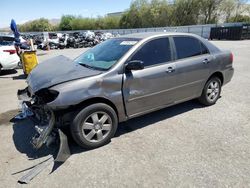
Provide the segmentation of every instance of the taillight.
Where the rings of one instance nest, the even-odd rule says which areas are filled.
[[[232,52],[230,55],[230,59],[233,64],[233,60],[234,58]]]
[[[8,50],[3,50],[3,52],[8,52],[11,56],[11,54],[15,54],[16,52],[16,50],[12,49]]]

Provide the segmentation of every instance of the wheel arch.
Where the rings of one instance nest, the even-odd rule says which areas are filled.
[[[218,72],[214,72],[207,80],[207,82],[213,77],[218,77],[220,79],[221,83],[222,86],[224,82],[224,77],[222,73],[223,72],[216,71]]]
[[[119,122],[119,114],[117,108],[113,102],[106,98],[100,97],[93,97],[95,98],[90,98],[83,101],[76,105],[74,106],[77,107],[79,109],[81,109],[87,106],[98,103],[103,103],[111,107],[115,112],[117,116]]]

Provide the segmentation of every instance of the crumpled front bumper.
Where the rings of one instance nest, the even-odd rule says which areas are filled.
[[[21,105],[21,111],[22,111],[17,117],[17,119],[23,119],[28,118],[32,120],[35,125],[35,129],[37,133],[34,136],[31,141],[32,144],[35,149],[37,149],[41,148],[43,144],[45,144],[49,145],[49,143],[53,140],[51,136],[51,134],[55,124],[55,117],[54,113],[48,106],[40,104],[37,104],[36,99],[35,97],[32,97],[28,90],[28,88],[27,88],[23,90],[18,90],[17,95]],[[45,124],[40,125],[41,121],[41,118],[37,118],[43,116],[46,114],[48,120],[47,124],[43,125]],[[43,115],[42,115],[38,113],[43,113]]]

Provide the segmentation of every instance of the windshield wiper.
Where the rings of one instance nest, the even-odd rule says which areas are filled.
[[[90,65],[83,63],[78,63],[81,65],[87,68],[95,68],[90,66]]]
[[[106,69],[97,67],[94,67],[84,63],[78,63],[81,65],[87,68],[91,69],[104,71],[108,69]]]

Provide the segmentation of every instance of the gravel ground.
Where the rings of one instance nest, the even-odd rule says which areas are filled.
[[[17,89],[26,87],[20,69],[16,72],[4,72],[4,75],[0,75],[0,137],[1,141],[0,150],[0,187],[77,187],[81,186],[88,187],[250,187],[250,94],[250,67],[250,41],[213,41],[218,47],[231,50],[234,54],[234,60],[235,74],[232,81],[223,88],[222,95],[216,105],[209,107],[202,107],[195,101],[191,101],[134,119],[120,125],[117,133],[110,144],[95,150],[87,151],[81,149],[72,142],[69,143],[73,154],[63,165],[51,164],[28,185],[21,185],[17,183],[18,178],[27,173],[22,171],[48,158],[48,154],[53,153],[55,149],[43,149],[39,151],[33,151],[28,141],[32,134],[32,123],[27,120],[13,123],[9,121],[17,112],[18,103],[16,97]],[[79,55],[84,49],[69,49],[55,51],[41,52],[38,57],[40,61],[61,54],[73,58]]]

